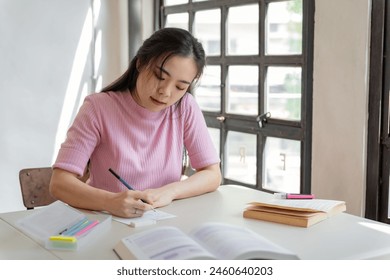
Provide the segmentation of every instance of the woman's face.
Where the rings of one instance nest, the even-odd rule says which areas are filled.
[[[195,78],[197,73],[197,69],[195,61],[190,57],[172,56],[162,65],[162,61],[157,61],[156,65],[149,67],[145,67],[141,69],[136,83],[135,101],[141,106],[151,111],[156,112],[160,111],[174,104],[180,100],[186,92],[188,88]]]

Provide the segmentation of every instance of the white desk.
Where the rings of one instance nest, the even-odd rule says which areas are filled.
[[[113,220],[111,229],[98,240],[79,251],[49,251],[40,246],[13,227],[17,220],[30,212],[24,211],[0,214],[2,220],[0,224],[1,228],[0,258],[5,259],[101,259],[105,260],[112,259],[118,259],[112,249],[120,239],[132,233],[153,227],[165,225],[171,225],[179,227],[187,233],[198,224],[211,221],[226,222],[250,228],[272,241],[298,254],[301,259],[325,259],[329,260],[344,259],[390,259],[390,225],[385,224],[343,213],[321,222],[309,228],[302,228],[242,218],[242,212],[247,202],[256,201],[262,201],[268,199],[271,195],[266,193],[238,186],[222,186],[215,192],[188,199],[174,201],[171,205],[161,208],[162,211],[174,214],[176,218],[169,219],[160,221],[155,225],[138,228],[132,228]],[[8,238],[8,242],[3,242],[4,238]],[[3,227],[7,232],[3,233]]]
[[[47,250],[39,245],[39,244],[32,240],[3,220],[0,220],[0,259],[6,259],[10,260],[19,259],[40,259],[44,260],[59,259],[52,252]]]

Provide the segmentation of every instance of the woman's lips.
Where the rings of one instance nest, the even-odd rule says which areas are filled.
[[[167,104],[166,103],[159,101],[156,99],[152,97],[150,97],[153,103],[157,105],[163,106]]]

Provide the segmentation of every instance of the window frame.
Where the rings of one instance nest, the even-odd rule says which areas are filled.
[[[390,223],[389,212],[389,192],[390,184],[389,180],[390,174],[389,166],[390,162],[390,121],[389,116],[390,108],[389,99],[390,82],[387,78],[390,73],[390,61],[385,59],[390,50],[390,32],[389,28],[390,10],[390,4],[385,0],[372,1],[371,44],[370,61],[368,122],[367,147],[367,173],[366,186],[365,217],[371,219],[386,223]]]
[[[189,31],[192,32],[195,12],[199,11],[220,8],[221,12],[221,52],[219,56],[207,56],[207,65],[221,65],[221,81],[226,81],[228,65],[257,65],[259,69],[259,97],[258,101],[259,115],[265,114],[264,109],[265,91],[264,93],[265,69],[269,66],[302,66],[301,121],[293,121],[268,118],[264,126],[260,129],[257,117],[233,114],[226,112],[226,95],[224,94],[226,87],[224,83],[221,84],[221,112],[215,112],[203,111],[204,116],[208,127],[220,129],[220,146],[221,168],[223,175],[223,184],[237,184],[266,191],[262,186],[263,152],[266,137],[274,137],[300,141],[301,147],[300,193],[310,193],[311,189],[312,128],[313,62],[314,27],[314,0],[302,0],[302,55],[265,55],[264,50],[265,38],[264,21],[265,23],[266,8],[269,3],[279,2],[287,0],[223,0],[196,2],[188,1],[189,3],[171,6],[164,6],[164,0],[155,0],[159,12],[156,16],[157,28],[163,28],[167,14],[189,12]],[[259,4],[259,54],[242,56],[234,55],[227,55],[226,41],[227,15],[229,7],[241,6],[250,4]],[[234,131],[257,135],[257,172],[256,185],[252,185],[226,178],[224,165],[225,147],[228,131]]]

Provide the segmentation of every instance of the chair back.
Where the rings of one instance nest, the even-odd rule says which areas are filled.
[[[49,186],[52,174],[52,167],[43,167],[41,168],[29,168],[20,170],[19,174],[19,178],[23,201],[24,206],[28,209],[34,209],[34,207],[45,206],[57,200],[51,196],[49,190]]]

